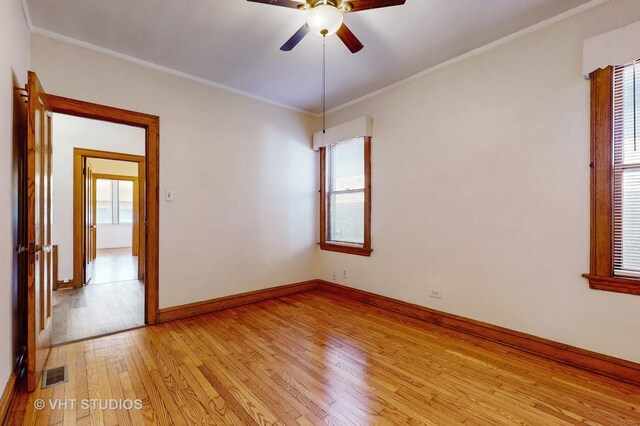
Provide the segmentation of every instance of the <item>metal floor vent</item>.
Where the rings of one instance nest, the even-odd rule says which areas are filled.
[[[58,384],[68,382],[68,377],[67,366],[66,365],[62,366],[43,371],[43,375],[42,384],[41,388],[45,388],[53,386]]]

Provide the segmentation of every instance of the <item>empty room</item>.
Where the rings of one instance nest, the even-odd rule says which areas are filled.
[[[0,423],[14,425],[102,424],[117,425],[360,425],[423,424],[638,425],[640,421],[640,9],[638,0],[222,0],[160,1],[0,0]]]

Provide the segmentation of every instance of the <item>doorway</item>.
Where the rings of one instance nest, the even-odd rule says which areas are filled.
[[[54,179],[54,197],[62,202],[53,208],[58,218],[53,224],[54,238],[58,243],[58,273],[62,279],[57,284],[53,297],[52,345],[58,345],[143,326],[145,322],[145,233],[141,224],[145,215],[145,131],[137,127],[53,113],[54,169],[61,171]]]
[[[17,371],[25,370],[27,391],[33,391],[41,380],[41,372],[51,346],[51,292],[57,282],[53,280],[58,272],[55,260],[56,242],[49,238],[50,226],[59,219],[51,210],[42,207],[61,203],[58,199],[50,200],[51,177],[55,177],[59,171],[52,172],[51,162],[51,147],[56,145],[51,136],[51,116],[56,113],[137,127],[144,131],[144,178],[139,181],[140,185],[144,182],[144,200],[143,215],[140,219],[141,232],[144,236],[139,245],[139,249],[144,251],[144,324],[156,324],[158,311],[159,178],[159,117],[132,111],[46,94],[36,75],[30,71],[25,93],[21,93],[27,100],[26,136],[18,151],[18,180],[16,187],[18,197],[12,207],[18,211],[18,229],[24,229],[18,235],[16,250],[18,254],[18,289],[23,292],[26,303],[18,306],[19,329],[26,331],[26,356],[18,358]]]

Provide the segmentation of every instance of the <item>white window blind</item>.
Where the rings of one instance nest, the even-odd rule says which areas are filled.
[[[113,193],[111,180],[97,179],[95,188],[96,192],[96,208],[97,206],[96,218],[98,224],[109,224],[113,223],[113,212],[112,205]]]
[[[614,275],[640,277],[640,59],[631,64],[616,67],[614,73],[613,137],[614,143],[614,199],[613,208],[614,238],[613,245]]]
[[[118,181],[118,215],[119,223],[123,224],[126,223],[133,223],[133,181]]]
[[[96,180],[96,215],[98,224],[128,224],[133,223],[133,181],[125,181],[100,178]]]
[[[327,147],[327,171],[326,176],[328,213],[327,218],[327,240],[332,242],[356,244],[364,244],[365,181],[365,170],[364,137],[334,144]]]

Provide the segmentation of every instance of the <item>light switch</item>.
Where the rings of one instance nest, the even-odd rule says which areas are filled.
[[[173,190],[167,189],[165,192],[165,201],[173,201],[174,199],[174,194]]]

